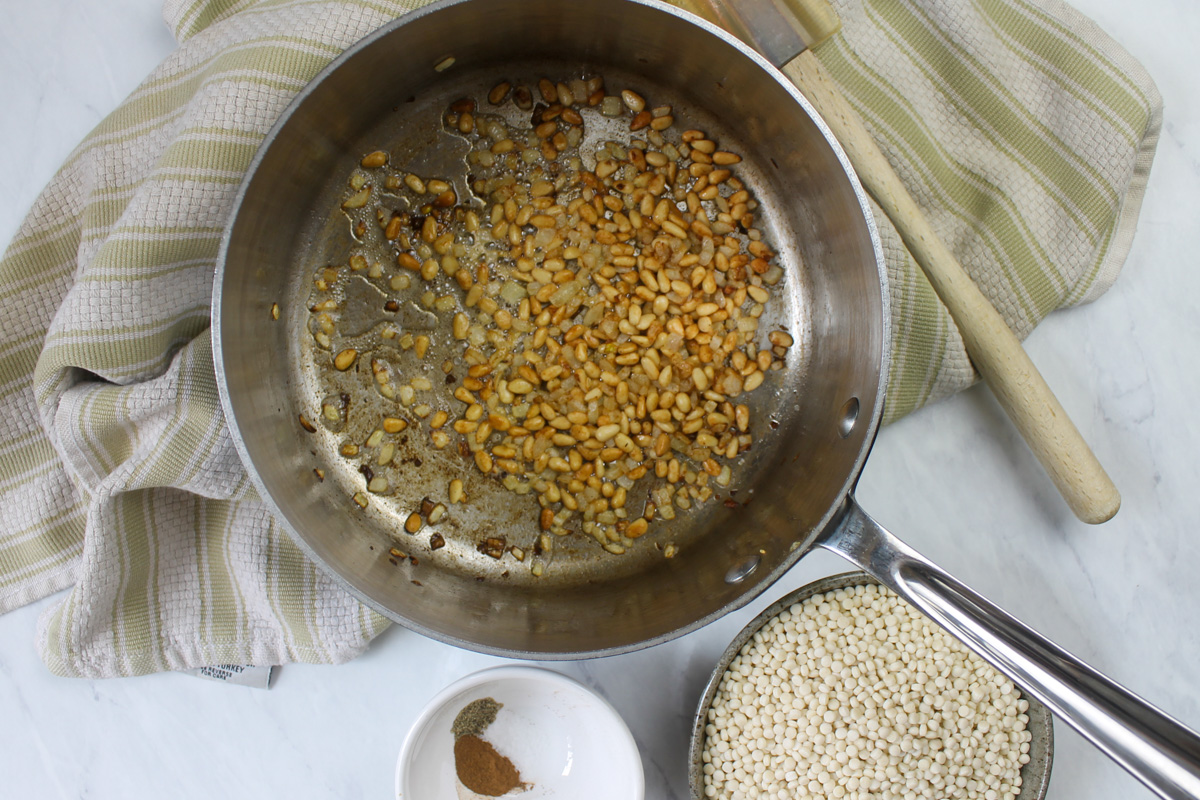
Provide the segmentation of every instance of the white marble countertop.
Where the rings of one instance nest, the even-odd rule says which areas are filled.
[[[1112,522],[1093,528],[1074,520],[987,391],[978,387],[883,430],[862,479],[858,497],[875,516],[929,557],[1090,663],[1190,725],[1200,728],[1200,695],[1194,688],[1200,656],[1200,538],[1194,531],[1200,493],[1189,481],[1197,474],[1200,428],[1192,402],[1200,393],[1200,112],[1194,82],[1200,71],[1200,7],[1188,0],[1074,0],[1149,68],[1165,98],[1166,120],[1132,253],[1116,286],[1092,305],[1052,315],[1028,340],[1027,348],[1123,493],[1123,508]],[[419,709],[442,685],[501,660],[451,648],[394,626],[354,663],[335,667],[285,666],[270,691],[228,686],[171,673],[109,682],[51,677],[34,651],[35,621],[50,599],[0,617],[0,794],[13,798],[270,797],[389,797],[396,753]],[[7,243],[35,197],[67,154],[175,45],[160,18],[160,0],[45,0],[6,6],[0,42],[0,241]],[[749,607],[681,640],[631,655],[551,667],[599,689],[625,717],[642,750],[649,799],[686,798],[686,744],[695,705],[715,659],[742,624],[785,591],[847,566],[832,555],[817,552]],[[1149,793],[1060,722],[1050,797],[1107,800],[1148,797]]]

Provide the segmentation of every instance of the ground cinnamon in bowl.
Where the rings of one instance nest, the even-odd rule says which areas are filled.
[[[457,738],[454,748],[457,777],[466,788],[481,795],[494,797],[501,796],[523,785],[520,775],[511,762],[497,751],[490,743],[474,735],[467,735]]]
[[[498,752],[493,745],[481,737],[483,733],[494,721],[502,704],[489,697],[473,701],[460,710],[450,730],[455,737],[454,754],[457,777],[463,786],[480,795],[498,797],[518,788],[528,788],[510,760]]]

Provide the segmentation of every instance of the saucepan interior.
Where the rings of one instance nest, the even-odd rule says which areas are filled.
[[[253,481],[285,529],[306,553],[367,603],[395,620],[438,639],[487,652],[555,658],[615,653],[653,644],[699,626],[753,598],[798,558],[809,540],[828,523],[857,474],[878,420],[887,358],[886,296],[878,245],[863,197],[841,154],[786,80],[739,44],[671,9],[635,0],[457,0],[416,11],[354,46],[299,95],[257,156],[225,240],[214,298],[216,361],[228,420]],[[441,129],[442,114],[464,95],[481,100],[499,79],[536,85],[538,77],[574,78],[601,74],[609,91],[632,88],[655,105],[670,104],[679,130],[698,127],[744,157],[738,173],[761,203],[758,225],[778,250],[786,275],[762,321],[794,336],[786,368],[773,373],[751,401],[755,445],[737,459],[734,482],[711,501],[659,522],[624,555],[609,555],[584,535],[563,537],[541,577],[510,555],[498,560],[475,548],[488,535],[530,551],[538,535],[536,503],[506,491],[451,448],[435,451],[417,431],[403,440],[389,501],[362,508],[352,500],[364,477],[336,452],[335,436],[302,430],[298,417],[318,418],[321,398],[307,359],[309,299],[314,269],[346,259],[350,226],[335,211],[361,155],[382,148],[403,170],[453,177],[467,196],[463,143]],[[444,524],[446,545],[432,551],[428,536],[404,533],[405,516],[424,498],[439,498],[454,476],[467,481],[468,504],[454,505]],[[419,370],[435,370],[456,352],[448,334],[431,331],[432,349]],[[393,546],[413,557],[396,563]]]

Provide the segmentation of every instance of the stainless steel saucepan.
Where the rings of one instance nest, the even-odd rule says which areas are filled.
[[[888,372],[890,318],[885,270],[871,212],[841,149],[805,100],[777,69],[737,40],[688,14],[645,0],[445,0],[404,16],[350,48],[298,95],[255,156],[224,239],[214,292],[215,360],[226,416],[253,483],[282,525],[309,556],[371,607],[417,631],[458,646],[515,657],[565,659],[629,652],[690,632],[752,600],[815,546],[833,549],[880,579],[988,659],[1165,797],[1200,796],[1200,738],[1031,631],[914,553],[866,515],[853,499],[853,488],[878,426]],[[350,227],[331,213],[363,153],[383,148],[406,170],[429,176],[457,176],[460,197],[468,196],[461,141],[441,131],[441,114],[458,97],[483,97],[500,78],[535,85],[539,77],[602,75],[610,90],[629,88],[672,108],[679,127],[701,129],[744,158],[739,174],[760,201],[759,223],[776,247],[786,272],[780,300],[764,321],[788,329],[796,341],[786,364],[752,399],[755,445],[740,458],[734,493],[659,523],[624,556],[610,555],[582,536],[557,542],[551,567],[539,577],[513,558],[494,559],[475,546],[489,536],[533,550],[539,510],[480,474],[452,448],[436,450],[424,435],[403,437],[396,457],[390,501],[361,507],[352,500],[364,477],[336,451],[335,436],[301,429],[297,418],[319,416],[319,382],[310,369],[307,302],[314,270],[343,258],[353,244]],[[467,481],[468,505],[455,505],[445,521],[444,547],[403,531],[407,513],[442,494],[453,476]],[[428,329],[433,345],[427,357],[406,367],[447,387],[440,365],[460,352],[407,300],[390,319],[401,328]],[[355,334],[362,347],[372,347],[366,323]],[[399,545],[411,558],[401,561],[388,553]]]

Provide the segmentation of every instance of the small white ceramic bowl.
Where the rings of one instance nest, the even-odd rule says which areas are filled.
[[[515,765],[529,789],[513,791],[503,797],[524,800],[555,798],[575,800],[643,800],[644,778],[639,750],[622,718],[606,700],[572,679],[550,670],[523,666],[503,666],[471,674],[445,688],[425,707],[409,732],[398,757],[395,786],[397,800],[474,800],[481,797],[462,786],[456,778],[451,727],[461,709],[474,700],[490,697],[503,705],[496,719],[482,736]]]

